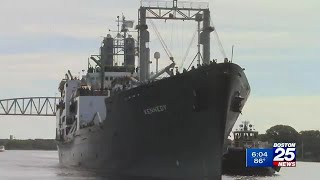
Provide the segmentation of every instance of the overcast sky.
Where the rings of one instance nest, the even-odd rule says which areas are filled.
[[[245,120],[252,122],[261,133],[273,125],[280,124],[290,125],[299,131],[310,129],[320,129],[320,119],[318,113],[320,106],[320,64],[318,52],[320,48],[319,38],[320,26],[320,2],[316,0],[301,1],[295,0],[270,0],[266,1],[246,0],[217,0],[210,1],[211,15],[227,54],[230,58],[231,45],[235,45],[235,52],[234,61],[245,68],[252,90],[251,95],[238,122]],[[58,84],[68,69],[75,74],[86,68],[87,56],[97,53],[102,37],[108,33],[108,29],[115,29],[115,17],[124,13],[128,19],[137,20],[137,10],[141,1],[135,0],[67,0],[30,0],[26,1],[18,0],[2,0],[0,8],[0,80],[1,84],[0,93],[0,99],[17,97],[38,96],[55,96]],[[0,116],[0,138],[8,138],[11,133],[17,138],[55,138],[55,118]],[[168,22],[159,22],[158,28],[177,61],[181,60],[184,55],[196,26],[194,23]],[[162,50],[156,37],[151,35],[151,47],[158,48],[150,53]],[[217,45],[212,43],[212,58],[217,57],[221,59]],[[188,66],[195,52],[191,50],[184,66]],[[160,65],[169,64],[163,52]]]

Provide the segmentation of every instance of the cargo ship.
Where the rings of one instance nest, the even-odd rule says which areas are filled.
[[[203,178],[217,180],[221,179],[221,165],[224,142],[231,131],[250,93],[250,87],[243,68],[226,58],[220,63],[210,59],[210,33],[215,30],[210,24],[210,11],[207,5],[192,3],[188,7],[184,4],[175,0],[155,4],[142,2],[138,12],[138,25],[136,25],[137,39],[133,37],[132,22],[118,16],[118,30],[115,36],[109,34],[103,39],[100,54],[89,56],[87,72],[80,78],[74,77],[69,70],[58,86],[62,97],[57,107],[56,118],[57,122],[56,135],[60,163],[65,166],[75,166],[109,173],[140,177],[196,179]],[[198,61],[196,67],[190,65],[188,69],[178,70],[174,57],[168,57],[170,64],[154,74],[150,74],[150,63],[149,32],[146,19],[183,20],[190,20],[198,23]],[[119,57],[123,59],[122,64],[115,60]],[[155,58],[160,55],[155,52]]]
[[[223,174],[232,175],[238,175],[261,176],[267,176],[274,175],[275,173],[280,171],[280,167],[246,167],[246,149],[251,148],[270,148],[267,143],[259,141],[257,140],[258,135],[258,131],[255,130],[252,124],[247,121],[243,121],[239,126],[237,130],[232,132],[233,134],[233,140],[232,145],[228,147],[227,152],[223,156]]]

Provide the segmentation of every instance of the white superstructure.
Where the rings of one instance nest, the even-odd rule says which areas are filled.
[[[81,129],[95,125],[101,124],[107,118],[107,110],[105,102],[106,98],[114,93],[136,87],[138,82],[138,69],[135,65],[135,61],[137,53],[137,49],[136,42],[129,31],[125,23],[126,21],[123,15],[121,30],[119,29],[117,35],[113,37],[109,33],[103,40],[100,49],[99,55],[92,55],[88,60],[88,66],[87,73],[81,77],[76,78],[72,76],[70,71],[66,74],[66,78],[62,80],[59,86],[59,90],[61,94],[61,100],[57,106],[56,117],[57,124],[56,135],[56,139],[59,141],[68,141]],[[94,61],[93,65],[90,64],[90,60]],[[118,24],[121,22],[118,16]]]
[[[77,131],[81,129],[89,126],[101,124],[106,118],[107,114],[105,100],[114,91],[122,90],[134,87],[134,84],[138,74],[134,72],[105,72],[104,79],[104,89],[101,88],[101,72],[94,72],[89,72],[80,80],[72,77],[71,73],[69,72],[71,78],[70,80],[68,74],[60,83],[59,89],[62,98],[57,107],[56,118],[57,125],[56,134],[56,140],[70,140]]]
[[[0,152],[4,152],[5,150],[5,146],[1,145],[0,148]]]

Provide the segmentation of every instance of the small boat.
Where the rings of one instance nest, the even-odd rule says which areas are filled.
[[[280,167],[253,167],[255,168],[246,167],[246,149],[251,148],[266,148],[269,146],[265,143],[259,142],[257,138],[258,137],[258,133],[248,121],[244,121],[239,126],[239,130],[233,131],[233,135],[234,139],[231,145],[227,149],[226,153],[224,153],[223,158],[222,166],[223,174],[234,175],[258,175],[265,176],[272,175],[280,171]]]
[[[5,150],[5,146],[1,145],[0,148],[0,152],[4,152]]]

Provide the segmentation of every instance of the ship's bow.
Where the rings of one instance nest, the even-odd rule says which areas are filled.
[[[128,157],[126,150],[132,151],[129,156],[130,163],[126,163],[125,172],[131,175],[171,178],[196,179],[206,177],[210,179],[221,179],[221,166],[223,145],[241,111],[250,91],[249,85],[243,70],[238,65],[230,63],[209,65],[172,77],[141,86],[119,96],[123,97],[123,102],[117,101],[117,106],[121,107],[127,113],[114,113],[108,114],[114,119],[122,119],[115,125],[120,128],[124,128],[123,123],[126,124],[123,137],[119,133],[115,139],[122,139],[123,143],[129,142],[124,147],[123,153],[118,154],[120,158]],[[111,100],[114,107],[116,98]]]

